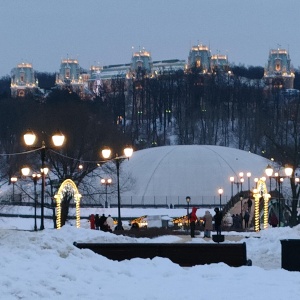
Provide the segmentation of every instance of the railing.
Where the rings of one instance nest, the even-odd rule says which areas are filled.
[[[175,208],[187,208],[186,196],[142,196],[144,197],[136,196],[121,196],[121,207],[138,207]],[[188,195],[191,197],[190,208],[194,207],[220,207],[220,201],[219,196],[194,196]],[[14,202],[11,195],[5,196],[0,198],[0,204],[13,204],[22,203],[19,205],[25,205],[26,203],[29,205],[33,205],[34,201],[33,198],[25,194],[14,194]],[[105,207],[105,197],[97,201],[93,198],[88,196],[83,196],[81,202],[81,207],[88,206],[92,206]],[[109,205],[111,207],[117,207],[117,197],[110,196],[108,199]],[[51,197],[46,195],[45,198],[45,206],[51,206],[52,202]],[[224,207],[228,200],[228,196],[222,196],[221,206]],[[40,205],[40,196],[38,193],[37,198],[37,204]],[[75,203],[71,202],[70,205],[75,205]]]

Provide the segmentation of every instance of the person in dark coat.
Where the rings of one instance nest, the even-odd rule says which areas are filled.
[[[278,225],[278,219],[273,211],[272,214],[271,214],[269,222],[272,227],[277,227]]]
[[[99,219],[99,214],[96,214],[95,217],[95,229],[98,230],[100,229],[100,224],[99,223],[100,217]]]
[[[198,219],[196,214],[197,210],[197,208],[195,207],[193,207],[192,210],[190,217],[190,225],[191,237],[194,238],[195,236],[195,231],[196,223]]]
[[[215,224],[215,228],[217,235],[221,235],[221,228],[222,216],[222,212],[220,212],[219,208],[215,208],[214,211],[215,211],[214,220]]]
[[[99,224],[100,230],[105,231],[107,231],[107,227],[106,222],[107,216],[106,218],[105,214],[101,214],[103,215],[99,218]]]
[[[248,211],[249,210],[245,211],[244,218],[244,222],[245,228],[248,228],[249,227],[248,223],[249,224],[250,215]]]
[[[247,200],[249,215],[251,213],[252,201],[250,197],[248,200],[248,202]]]

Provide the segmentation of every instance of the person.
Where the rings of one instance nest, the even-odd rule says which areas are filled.
[[[247,209],[248,211],[248,202],[246,201],[244,201],[242,211],[243,217],[246,211]]]
[[[195,207],[193,207],[190,216],[188,216],[190,219],[190,229],[191,237],[194,238],[195,236],[195,231],[196,223],[198,219],[197,218],[196,211],[197,213],[197,208]]]
[[[108,231],[112,232],[114,229],[114,221],[110,214],[109,214],[106,220],[106,222],[108,227]]]
[[[288,226],[290,221],[290,215],[288,211],[286,210],[284,213],[284,222],[285,226]]]
[[[205,238],[210,238],[211,236],[211,232],[213,229],[212,219],[213,220],[211,213],[208,211],[206,211],[205,214],[202,219],[205,223],[204,224],[204,238],[207,237]]]
[[[249,197],[247,202],[248,206],[249,215],[251,213],[252,201],[250,197]]]
[[[99,219],[99,214],[96,214],[95,217],[95,228],[96,230],[100,230],[99,220],[100,218]]]
[[[270,225],[273,227],[277,227],[278,225],[278,220],[274,212],[273,211],[270,217]]]
[[[90,229],[95,229],[95,218],[94,214],[91,214],[89,219],[90,225]]]
[[[105,215],[106,214],[102,214],[102,215],[99,219],[99,224],[100,230],[105,231],[107,231],[107,227],[106,220],[107,219]]]
[[[221,226],[222,218],[222,214],[219,209],[220,208],[215,208],[214,211],[215,211],[214,220],[215,224],[215,228],[217,235],[221,235]]]
[[[246,210],[244,216],[244,221],[245,227],[244,225],[245,229],[249,227],[249,223],[250,215],[248,211],[249,210]]]

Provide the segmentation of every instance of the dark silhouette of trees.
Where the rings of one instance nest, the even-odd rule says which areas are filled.
[[[50,90],[55,86],[56,75],[55,73],[41,72],[37,72],[35,73],[37,80],[38,78],[38,85],[41,89]]]
[[[3,98],[9,98],[10,96],[10,88],[11,78],[7,75],[0,78],[0,99]]]

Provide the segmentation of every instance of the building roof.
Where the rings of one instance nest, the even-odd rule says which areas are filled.
[[[248,190],[248,180],[246,176],[246,172],[251,172],[250,182],[250,190],[254,187],[254,178],[264,176],[264,171],[270,161],[260,156],[245,151],[227,147],[206,145],[181,145],[177,146],[167,146],[150,148],[134,152],[132,157],[127,161],[122,164],[123,172],[130,174],[134,182],[133,188],[129,191],[122,193],[122,201],[129,201],[127,197],[140,198],[144,198],[144,204],[148,201],[153,201],[153,196],[158,201],[165,201],[166,197],[172,197],[176,202],[178,198],[185,201],[187,195],[199,202],[215,201],[219,198],[218,191],[219,187],[224,189],[223,197],[227,197],[228,201],[231,196],[231,184],[229,178],[234,175],[236,182],[240,172],[244,172],[245,180],[243,190]],[[234,194],[237,194],[237,185],[234,185]]]

